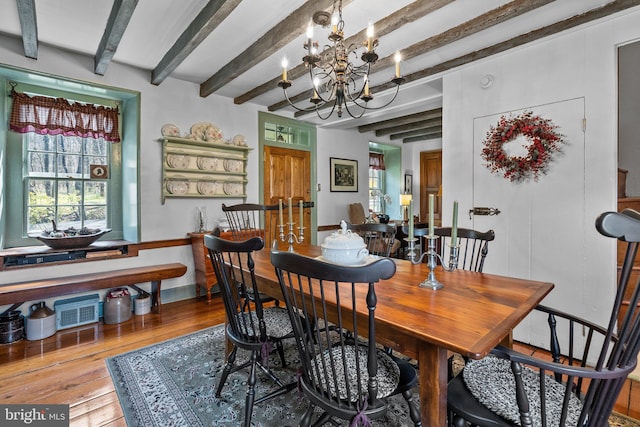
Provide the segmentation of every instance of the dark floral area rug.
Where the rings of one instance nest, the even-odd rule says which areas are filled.
[[[107,359],[107,363],[129,427],[210,426],[240,426],[243,418],[247,376],[243,371],[230,375],[219,399],[215,397],[215,389],[224,365],[224,325],[219,325],[195,333]],[[281,427],[295,426],[307,407],[306,399],[296,390],[254,406],[252,425],[258,427],[276,426]],[[299,360],[294,345],[285,346],[287,367],[283,369],[279,357],[275,351],[269,359],[269,366],[284,384],[296,381],[296,368]],[[374,426],[402,427],[412,425],[408,416],[406,403],[401,396],[393,397],[386,418],[374,421]],[[263,374],[258,371],[257,398],[278,388]],[[247,360],[248,353],[239,349],[237,361]]]
[[[107,359],[107,363],[129,427],[228,426],[239,426],[242,422],[246,390],[246,375],[242,372],[230,375],[220,398],[215,398],[215,389],[224,364],[224,325],[219,325],[198,332]],[[254,406],[252,425],[256,427],[294,427],[307,407],[305,398],[296,390]],[[373,422],[374,427],[403,427],[412,425],[407,413],[406,403],[401,396],[391,397],[389,410],[385,418]],[[288,366],[284,369],[276,353],[269,359],[269,365],[284,383],[294,382],[296,378],[297,355],[294,346],[285,347]],[[259,372],[256,396],[261,396],[277,388],[271,381]],[[611,416],[610,427],[640,427],[638,423],[624,417]],[[246,360],[247,354],[239,350],[238,360]]]

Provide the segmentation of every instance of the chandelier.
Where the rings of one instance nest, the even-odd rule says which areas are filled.
[[[332,13],[321,11],[315,12],[307,30],[307,40],[304,46],[306,53],[303,59],[313,85],[313,95],[310,100],[313,105],[307,108],[300,108],[293,103],[287,94],[287,89],[293,85],[287,78],[288,63],[285,57],[282,63],[282,79],[278,84],[283,90],[287,102],[298,111],[307,112],[315,111],[320,119],[327,120],[335,111],[340,118],[345,110],[353,118],[361,118],[366,111],[384,108],[394,101],[398,93],[400,84],[405,80],[400,74],[400,56],[398,51],[395,56],[395,75],[391,80],[396,86],[394,97],[384,105],[373,107],[367,105],[374,97],[369,87],[369,76],[372,66],[378,59],[375,49],[379,40],[374,38],[374,28],[372,23],[368,24],[366,40],[361,47],[354,44],[345,47],[344,32],[344,22],[342,16],[342,0],[338,0],[333,3]],[[323,27],[332,26],[328,38],[332,45],[325,45],[322,52],[318,51],[318,42],[313,40],[313,23]],[[350,61],[350,56],[357,60],[357,52],[360,47],[365,48],[360,58],[363,63],[356,65]],[[329,113],[323,116],[320,110],[330,106]]]

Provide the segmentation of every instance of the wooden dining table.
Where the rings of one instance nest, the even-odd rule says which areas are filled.
[[[391,279],[380,281],[376,286],[377,301],[376,312],[376,338],[379,343],[418,361],[420,409],[423,426],[428,427],[446,426],[447,406],[447,361],[449,352],[456,352],[473,359],[483,358],[497,345],[510,340],[511,332],[534,307],[553,289],[554,284],[461,270],[446,273],[440,266],[435,270],[436,278],[445,286],[437,291],[419,286],[430,271],[425,263],[415,265],[406,260],[393,259],[397,267],[395,275]],[[279,283],[273,266],[270,261],[270,251],[266,248],[255,253],[255,272],[259,291],[277,298],[282,298]],[[315,257],[321,254],[320,246],[295,246],[295,251],[307,256]],[[361,314],[364,321],[367,315],[365,309]]]

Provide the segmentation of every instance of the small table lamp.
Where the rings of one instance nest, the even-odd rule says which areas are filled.
[[[409,219],[409,215],[408,208],[412,199],[412,195],[410,194],[400,194],[400,205],[402,206],[403,214],[403,224],[407,223]]]

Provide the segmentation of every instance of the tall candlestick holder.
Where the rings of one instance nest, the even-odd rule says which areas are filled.
[[[427,250],[417,257],[415,250],[415,238],[407,238],[409,250],[408,255],[410,261],[414,264],[422,264],[424,257],[427,257],[427,265],[430,269],[426,279],[418,285],[422,287],[430,288],[434,290],[441,289],[444,285],[435,278],[435,269],[437,266],[437,260],[439,260],[445,272],[451,272],[457,269],[459,245],[454,244],[450,246],[450,255],[448,267],[446,266],[442,257],[436,250],[436,240],[440,237],[435,235],[428,235],[424,236],[427,241]]]
[[[278,224],[280,241],[289,243],[288,252],[294,252],[293,245],[295,243],[301,244],[304,240],[304,229],[305,227],[301,225],[297,228],[299,232],[297,236],[294,231],[294,224],[296,223],[290,222],[288,224],[288,232],[285,234],[284,230],[285,226],[284,224]]]

